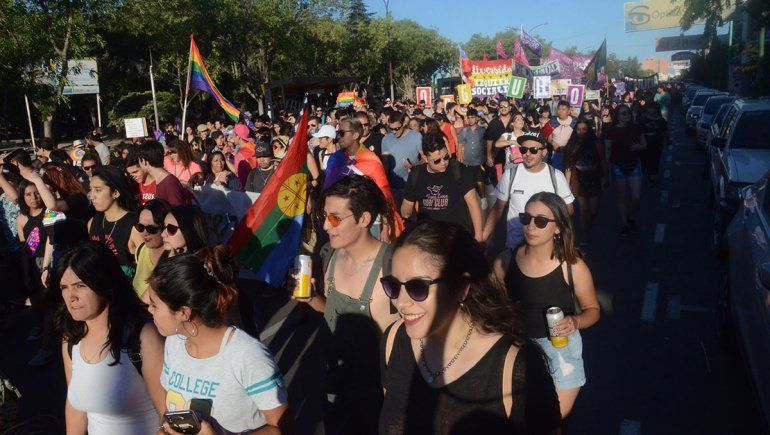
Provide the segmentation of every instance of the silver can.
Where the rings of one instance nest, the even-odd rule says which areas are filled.
[[[546,319],[549,331],[549,338],[553,346],[557,348],[562,348],[568,345],[568,337],[564,336],[556,336],[554,329],[557,323],[564,319],[564,314],[562,309],[557,306],[552,306],[546,310]]]

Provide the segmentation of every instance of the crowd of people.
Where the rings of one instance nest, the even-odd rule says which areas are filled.
[[[581,331],[599,322],[600,310],[590,269],[583,259],[602,191],[614,184],[622,237],[638,232],[637,204],[644,179],[653,187],[666,137],[669,90],[662,86],[655,93],[635,90],[616,96],[613,88],[604,88],[601,99],[572,107],[557,95],[551,100],[499,98],[474,99],[471,103],[397,101],[371,105],[359,98],[348,108],[310,108],[307,164],[309,194],[303,248],[315,261],[312,295],[296,299],[298,305],[323,316],[333,339],[328,346],[325,421],[328,433],[559,433],[586,381]],[[293,415],[282,374],[269,349],[256,339],[255,325],[243,325],[238,265],[228,247],[211,243],[211,223],[192,192],[200,186],[259,193],[265,188],[291,145],[299,115],[283,111],[274,119],[262,115],[250,126],[213,121],[194,126],[168,125],[163,134],[108,147],[99,128],[65,152],[50,138],[39,139],[34,156],[22,148],[3,155],[0,176],[4,260],[27,295],[37,322],[27,339],[40,342],[40,350],[28,364],[38,367],[62,357],[68,386],[65,414],[67,434],[116,434],[178,433],[164,414],[196,408],[202,419],[199,433],[293,433]],[[366,169],[340,175],[331,169],[341,156],[343,162],[366,162]],[[545,312],[557,306],[564,318],[548,324]],[[492,243],[499,221],[505,215],[504,240]],[[292,288],[295,276],[288,274],[285,288]]]

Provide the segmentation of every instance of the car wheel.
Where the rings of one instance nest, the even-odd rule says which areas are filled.
[[[717,343],[724,348],[734,348],[736,344],[736,340],[734,324],[730,309],[729,270],[724,273],[723,281],[718,293],[716,311],[716,315],[715,322]]]

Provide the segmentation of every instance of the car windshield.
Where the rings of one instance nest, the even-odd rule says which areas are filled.
[[[743,114],[735,128],[735,132],[730,144],[730,148],[751,149],[770,149],[770,111],[757,111],[753,112],[747,112]]]
[[[686,96],[689,98],[692,98],[696,92],[697,92],[699,88],[693,88],[695,89],[691,89],[686,92]]]
[[[727,98],[712,97],[708,101],[704,107],[704,114],[713,114],[717,112],[722,105],[730,101],[731,99]]]
[[[712,96],[707,94],[707,95],[702,94],[697,96],[696,96],[692,103],[692,106],[703,106],[707,100],[707,99]]]

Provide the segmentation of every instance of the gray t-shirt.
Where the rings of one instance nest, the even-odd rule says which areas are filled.
[[[466,126],[460,132],[458,139],[460,143],[464,145],[463,163],[467,166],[478,166],[484,164],[486,151],[484,137],[486,130],[484,127],[477,126],[474,130]]]
[[[414,166],[419,160],[419,154],[422,144],[422,134],[408,129],[398,138],[392,133],[387,134],[382,140],[382,148],[383,160],[387,159],[389,168],[388,178],[391,188],[396,189],[404,189],[409,171],[402,165],[408,158]]]
[[[274,409],[287,402],[287,394],[282,380],[282,376],[268,349],[256,339],[234,327],[226,331],[218,355],[202,359],[190,357],[185,347],[185,341],[178,334],[166,337],[163,368],[160,379],[162,385],[167,392],[166,405],[168,411],[189,410],[191,399],[195,398],[212,400],[212,416],[222,427],[231,432],[239,432],[256,429],[266,425],[266,420],[260,411]],[[232,339],[226,342],[234,328]]]
[[[98,155],[101,161],[101,165],[109,165],[110,161],[110,154],[109,149],[105,143],[101,142],[94,146],[94,148]]]

